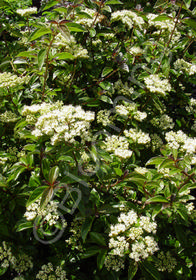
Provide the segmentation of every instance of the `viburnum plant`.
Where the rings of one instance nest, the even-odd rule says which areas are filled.
[[[195,0],[172,1],[162,0],[148,2],[111,0],[38,1],[41,6],[39,10],[28,1],[2,0],[0,4],[0,137],[0,274],[1,279],[43,279],[97,280],[154,279],[196,279],[196,212],[195,208],[196,168],[196,61],[195,57],[196,35],[196,17]]]

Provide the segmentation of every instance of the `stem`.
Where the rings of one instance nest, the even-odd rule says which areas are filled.
[[[47,77],[48,73],[49,59],[49,52],[51,48],[53,42],[55,38],[55,35],[53,35],[53,36],[48,47],[46,55],[46,67],[44,75],[44,81],[42,93],[42,99],[43,101],[46,85]]]
[[[190,46],[194,41],[196,39],[193,38],[185,49],[183,53],[183,57],[184,55]]]

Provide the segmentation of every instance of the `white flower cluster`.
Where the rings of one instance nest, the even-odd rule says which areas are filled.
[[[59,266],[58,265],[55,269],[52,263],[48,263],[47,265],[43,265],[41,268],[41,269],[36,276],[36,279],[45,280],[65,280],[67,279],[66,275],[66,271],[61,268],[63,267]]]
[[[3,240],[2,245],[0,248],[0,267],[3,268],[7,268],[10,266],[19,274],[32,268],[33,266],[32,258],[27,255],[24,253],[20,253],[15,256],[16,255],[13,255],[11,247],[4,241]]]
[[[178,59],[174,64],[174,68],[180,71],[178,72],[180,73],[184,73],[184,72],[188,74],[189,75],[194,75],[196,72],[196,64],[193,64],[188,62],[183,59]]]
[[[114,153],[114,155],[115,155],[122,158],[127,158],[131,157],[133,151],[129,150],[129,144],[126,138],[122,136],[118,136],[114,135],[111,136],[107,136],[105,141],[104,142],[106,151]]]
[[[149,143],[151,140],[149,136],[150,135],[140,130],[139,131],[136,129],[130,128],[132,129],[126,130],[124,132],[125,136],[130,139],[133,143],[140,144],[144,144],[144,145]]]
[[[144,167],[137,167],[133,170],[139,174],[144,175],[148,172],[148,169]]]
[[[165,138],[168,143],[168,146],[172,149],[179,149],[182,151],[184,151],[189,154],[194,154],[196,150],[196,138],[192,138],[187,136],[183,131],[180,130],[176,132],[172,131],[166,133]]]
[[[186,206],[187,210],[188,210],[188,214],[192,214],[192,213],[194,210],[195,209],[194,204],[192,201],[190,204],[189,202]]]
[[[170,83],[169,83],[168,79],[161,79],[158,74],[153,74],[145,78],[144,79],[145,84],[148,90],[149,88],[150,92],[153,92],[159,93],[164,96],[165,96],[167,92],[170,92],[172,88],[171,87]]]
[[[8,123],[12,122],[16,122],[18,120],[18,116],[14,113],[10,111],[7,111],[1,114],[0,115],[0,121],[3,122]]]
[[[168,273],[172,272],[175,267],[176,267],[177,263],[176,258],[173,257],[169,251],[165,253],[163,252],[158,253],[157,258],[157,260],[155,264],[158,270],[164,272],[162,271],[167,271]]]
[[[160,117],[156,117],[151,120],[151,122],[154,126],[158,127],[162,130],[173,129],[174,125],[173,119],[167,115],[165,114],[161,115]]]
[[[42,209],[40,209],[40,203],[41,199],[40,199],[35,202],[31,204],[27,207],[27,211],[24,213],[24,217],[28,220],[32,220],[36,218],[37,216],[41,216],[45,219],[44,220],[48,222],[50,226],[57,224],[60,218],[60,214],[58,211],[59,202],[52,200]],[[61,226],[66,227],[67,225],[67,224],[63,218],[63,225]]]
[[[115,108],[116,113],[120,114],[119,115],[128,117],[129,116],[133,116],[136,120],[141,121],[142,121],[147,117],[147,113],[146,112],[142,112],[138,110],[137,109],[137,104],[133,102],[132,103],[124,102],[123,101],[123,105],[116,105]]]
[[[130,29],[134,28],[132,27],[135,26],[136,26],[141,29],[145,22],[144,22],[143,18],[137,15],[136,13],[129,10],[120,10],[122,11],[113,12],[111,15],[111,20],[112,22],[117,21],[121,21]]]
[[[17,273],[23,273],[23,272],[28,270],[32,268],[33,266],[32,257],[30,257],[24,253],[22,253],[17,256],[17,265],[13,268],[15,269]]]
[[[71,53],[74,57],[74,59],[81,58],[88,58],[88,53],[87,49],[84,49],[81,45],[77,43],[74,37],[75,36],[70,36],[69,40],[67,40],[60,32],[56,37],[53,43],[54,46],[57,47],[63,47],[63,51]]]
[[[95,26],[97,23],[102,21],[104,17],[104,16],[100,14],[98,16],[96,10],[91,9],[87,8],[86,8],[82,10],[80,10],[84,13],[88,14],[90,18],[84,18],[86,17],[81,18],[77,17],[77,14],[76,17],[76,23],[83,25],[87,27],[91,27],[94,22]]]
[[[9,72],[2,72],[4,73],[0,73],[0,88],[5,88],[9,87],[7,88],[15,87],[19,85],[21,85],[25,82],[27,78],[25,77],[19,77],[16,75]]]
[[[97,114],[97,123],[102,123],[103,126],[108,126],[106,125],[112,124],[113,118],[114,117],[110,116],[111,114],[109,110],[105,109],[106,110],[100,110]]]
[[[31,133],[37,137],[45,135],[51,136],[51,144],[54,145],[62,141],[73,143],[75,141],[74,137],[80,136],[82,141],[89,140],[90,136],[89,130],[90,126],[90,122],[94,120],[94,113],[89,111],[85,112],[80,106],[64,105],[64,106],[59,102],[54,103],[56,104],[43,103],[39,105],[25,106],[22,112],[22,116],[27,116],[27,120],[34,121],[36,116],[37,120],[35,124],[35,128]],[[37,117],[38,112],[39,116]]]
[[[191,97],[189,104],[186,108],[186,109],[189,113],[193,113],[194,114],[195,113],[196,105],[196,99],[192,98]]]
[[[24,276],[22,275],[16,277],[12,280],[25,280]]]
[[[114,225],[111,225],[109,234],[110,238],[109,243],[109,247],[111,250],[111,254],[117,256],[122,257],[127,254],[129,254],[129,257],[137,262],[142,261],[140,260],[145,259],[150,255],[151,255],[158,250],[158,246],[156,241],[155,241],[154,237],[147,235],[150,234],[155,234],[156,232],[157,224],[153,221],[147,216],[142,216],[140,217],[132,210],[127,213],[121,213],[118,219],[118,223]]]
[[[1,157],[0,155],[0,165],[4,165],[8,159],[7,157]]]
[[[143,54],[143,49],[139,48],[141,47],[134,46],[129,49],[129,53],[135,56]]]
[[[29,16],[29,15],[37,13],[37,7],[29,7],[31,8],[23,9],[18,9],[17,8],[16,13],[22,16]]]
[[[3,241],[1,246],[0,249],[0,267],[2,268],[6,268],[10,266],[11,265],[15,267],[16,265],[16,261],[17,261],[15,257],[16,256],[13,256],[11,248],[5,241]]]
[[[160,21],[152,21],[157,17],[159,16],[156,14],[149,13],[147,16],[148,20],[148,22],[149,26],[153,26],[164,31],[165,30],[169,30],[167,31],[172,32],[174,28],[175,24],[176,23],[172,20],[167,19],[169,20]]]
[[[79,219],[74,219],[72,223],[71,224],[70,230],[71,236],[66,240],[64,241],[68,244],[71,245],[73,250],[77,250],[82,252],[84,250],[83,245],[81,241],[81,228],[83,223],[85,219],[83,218]]]
[[[120,257],[115,255],[109,254],[108,254],[105,259],[104,264],[106,268],[108,271],[113,270],[117,272],[123,269],[124,269],[124,262],[123,258]]]
[[[172,175],[170,175],[170,169],[168,168],[162,168],[157,170],[159,171],[158,172],[163,175],[163,177],[167,178],[172,177],[174,176]]]

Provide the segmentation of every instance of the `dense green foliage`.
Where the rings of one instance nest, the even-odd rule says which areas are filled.
[[[157,279],[194,279],[196,260],[196,213],[194,205],[196,182],[196,60],[195,56],[196,36],[196,9],[194,0],[174,1],[160,0],[151,2],[110,0],[43,1],[40,10],[31,7],[31,1],[0,0],[0,138],[0,279],[45,279],[94,280]]]

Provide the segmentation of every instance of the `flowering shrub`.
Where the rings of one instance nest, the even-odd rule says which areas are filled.
[[[129,1],[111,0],[37,1],[37,7],[32,7],[31,1],[2,0],[0,4],[0,47],[0,198],[0,279],[20,280],[43,279],[95,280],[154,279],[194,279],[196,275],[196,239],[195,235],[196,213],[195,207],[196,167],[196,114],[195,77],[196,69],[195,50],[196,32],[194,0],[174,1]]]

